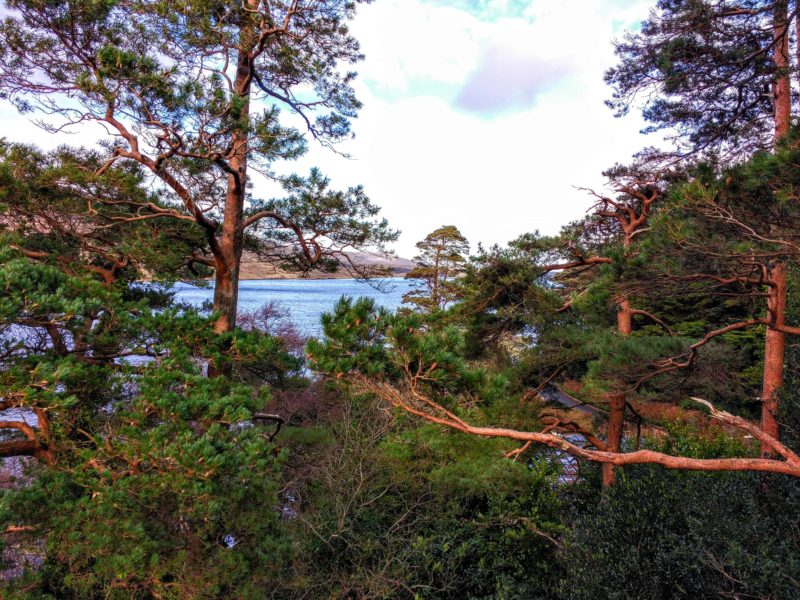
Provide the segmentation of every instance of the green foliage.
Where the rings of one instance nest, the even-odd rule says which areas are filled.
[[[761,476],[752,474],[698,474],[670,472],[661,469],[640,467],[626,470],[624,476],[609,492],[604,501],[577,518],[566,545],[567,575],[562,584],[562,597],[578,600],[584,598],[637,599],[729,597],[794,598],[799,573],[797,520],[800,515],[796,481],[791,478]]]
[[[344,249],[384,246],[398,237],[359,186],[338,192],[318,170],[283,178],[284,199],[253,200],[243,158],[272,177],[275,161],[297,158],[306,151],[305,135],[282,120],[281,109],[300,117],[311,137],[328,146],[346,137],[359,106],[346,65],[361,58],[347,25],[359,1],[242,4],[213,1],[13,0],[0,27],[0,94],[23,111],[45,110],[66,122],[101,121],[118,135],[108,161],[96,152],[63,148],[47,154],[25,146],[0,142],[0,412],[21,411],[34,425],[7,419],[0,429],[0,455],[31,457],[25,479],[0,492],[0,530],[34,549],[40,564],[0,587],[3,597],[82,598],[606,598],[793,597],[800,578],[797,483],[788,478],[735,474],[682,474],[646,467],[617,469],[617,484],[599,500],[594,472],[573,487],[559,482],[553,465],[522,455],[509,460],[514,442],[460,434],[412,416],[539,430],[542,406],[529,392],[544,382],[573,383],[581,399],[600,400],[613,391],[633,401],[685,402],[689,391],[742,414],[758,409],[754,391],[761,374],[761,327],[729,331],[693,353],[686,350],[716,327],[765,315],[761,271],[781,261],[792,269],[790,318],[797,316],[798,134],[771,154],[758,153],[728,169],[710,161],[653,182],[644,162],[607,172],[619,196],[598,198],[595,213],[550,237],[529,234],[466,259],[470,245],[454,225],[440,227],[419,243],[418,266],[408,276],[425,284],[404,298],[417,309],[388,313],[369,300],[344,298],[322,320],[324,338],[307,344],[310,365],[338,390],[336,409],[310,426],[294,414],[276,439],[254,416],[303,376],[303,361],[253,316],[247,329],[215,333],[212,316],[173,304],[166,289],[132,283],[143,278],[175,279],[203,275],[220,261],[235,272],[241,243],[287,269],[333,271],[351,259]],[[765,10],[727,14],[723,3],[661,0],[641,31],[617,46],[623,64],[608,73],[619,111],[641,90],[658,88],[644,115],[656,128],[676,127],[692,146],[748,151],[738,141],[760,145],[769,102],[761,87],[775,76],[763,51],[772,41]],[[645,442],[651,449],[694,458],[753,456],[755,445],[735,436],[668,422],[668,436]],[[797,351],[792,347],[780,418],[787,443],[797,447]],[[633,307],[630,335],[617,316]],[[644,216],[647,226],[633,233],[624,226]],[[408,410],[394,415],[379,399]],[[207,377],[209,365],[231,377]],[[651,211],[645,198],[661,193]]]
[[[597,336],[589,342],[596,345],[594,352],[597,358],[588,364],[586,378],[588,384],[607,390],[622,389],[635,385],[641,378],[652,372],[652,362],[661,357],[679,354],[690,343],[688,340],[669,336],[638,335],[634,336],[621,336],[611,333],[606,333]]]
[[[377,252],[386,252],[386,244],[397,239],[400,233],[391,229],[385,219],[376,218],[381,209],[371,202],[361,186],[342,191],[330,190],[330,180],[317,169],[312,169],[307,179],[294,175],[284,179],[283,186],[287,194],[286,198],[251,202],[246,215],[270,214],[277,217],[260,219],[249,231],[249,246],[260,258],[277,263],[285,270],[305,272],[314,269],[324,272],[335,272],[343,266],[358,276],[367,277],[387,275],[387,271],[361,264],[348,257],[346,253],[325,251],[321,246],[348,249],[371,249]],[[295,228],[307,233],[300,239]]]
[[[764,314],[763,281],[752,275],[754,255],[787,262],[794,269],[795,208],[793,203],[796,151],[787,146],[774,155],[762,155],[720,174],[712,167],[699,167],[693,179],[672,184],[654,215],[647,240],[625,249],[616,232],[604,232],[590,219],[557,237],[524,236],[507,248],[478,253],[463,279],[464,298],[449,310],[445,324],[414,314],[389,314],[368,301],[343,300],[323,319],[325,338],[308,345],[312,363],[317,370],[345,381],[367,381],[389,387],[397,395],[391,402],[421,411],[447,411],[472,423],[508,424],[521,430],[537,427],[539,405],[518,403],[519,393],[552,376],[552,381],[577,380],[580,399],[601,400],[609,392],[624,391],[629,400],[684,403],[689,395],[699,395],[739,414],[755,413],[760,406],[751,400],[760,375],[763,326],[732,330],[687,353],[707,332]],[[789,598],[797,576],[794,483],[791,479],[737,474],[676,474],[646,467],[618,469],[618,481],[598,507],[591,503],[591,479],[562,498],[561,525],[568,528],[558,567],[566,570],[555,596],[567,598],[638,598],[734,596]],[[453,448],[470,461],[445,464],[429,472],[429,480],[467,498],[482,486],[484,475],[501,491],[515,488],[494,460],[503,445],[425,426],[415,430],[409,417],[399,420],[406,429],[385,451],[402,464],[425,465],[430,448]],[[424,536],[417,545],[443,573],[427,580],[449,582],[468,597],[548,597],[534,576],[507,575],[514,562],[497,565],[482,556],[477,565],[493,564],[492,589],[474,588],[436,544]],[[669,437],[648,442],[648,447],[674,455],[698,458],[753,457],[757,445],[723,430],[705,430],[677,421],[666,423]],[[338,568],[359,575],[341,578],[336,594],[348,589],[377,597],[398,593],[380,577],[383,587],[369,588],[384,562],[383,550],[353,540],[347,564]],[[615,316],[622,296],[638,309],[631,335],[620,335]],[[788,400],[781,415],[788,442],[796,442],[794,404]],[[469,534],[507,559],[526,549],[510,549],[473,531]],[[572,261],[581,265],[573,272],[550,277],[552,266]],[[601,256],[613,262],[585,268],[586,257]],[[430,597],[448,597],[451,588],[444,582]],[[687,364],[651,378],[658,367]],[[442,408],[425,407],[419,391]],[[502,353],[502,343],[515,344],[515,352]],[[395,551],[405,565],[418,563]],[[500,512],[518,510],[504,504]],[[395,475],[404,467],[392,464]]]
[[[510,462],[501,456],[508,443],[459,435],[443,435],[438,428],[428,426],[392,425],[373,402],[357,398],[346,418],[334,427],[334,446],[326,446],[317,476],[308,483],[306,509],[299,520],[308,533],[304,550],[308,566],[297,573],[295,597],[310,593],[319,597],[420,598],[544,598],[554,586],[560,572],[554,540],[561,532],[558,516],[559,505],[549,470],[542,465]]]
[[[361,105],[352,86],[356,74],[346,68],[363,57],[347,26],[361,0],[326,0],[309,3],[233,3],[217,0],[102,2],[91,0],[47,3],[13,0],[0,23],[0,95],[21,110],[46,113],[52,131],[87,122],[101,123],[111,137],[105,141],[106,156],[83,166],[86,179],[101,183],[114,165],[158,185],[158,201],[89,193],[83,216],[89,221],[98,205],[108,214],[102,232],[111,237],[121,223],[153,224],[168,234],[152,236],[157,243],[194,224],[183,260],[194,275],[205,276],[211,266],[224,287],[238,273],[244,243],[275,264],[305,272],[315,268],[330,273],[343,265],[364,277],[377,273],[351,260],[352,250],[384,252],[386,243],[397,238],[359,186],[340,193],[328,189],[328,181],[315,169],[308,178],[277,175],[276,162],[300,158],[307,149],[307,137],[329,147],[351,135],[350,124]],[[252,198],[251,168],[284,184],[290,197],[265,201]],[[221,323],[234,323],[235,297],[228,292],[215,297]],[[127,227],[121,244],[146,242],[145,227]],[[145,245],[151,261],[177,254],[159,244]],[[154,275],[140,263],[139,276]],[[286,122],[303,123],[305,132]]]
[[[800,449],[800,348],[795,344],[787,344],[786,367],[784,387],[781,392],[778,420],[781,426],[782,436],[782,441],[796,452]],[[798,286],[800,286],[800,274],[797,265],[792,265],[788,272],[787,321],[793,323],[800,322],[800,295],[798,295]]]
[[[745,156],[754,148],[767,148],[772,144],[773,108],[770,97],[764,94],[774,80],[777,68],[772,59],[773,40],[772,33],[773,3],[756,0],[750,0],[740,5],[741,11],[734,10],[723,0],[659,0],[639,30],[627,34],[615,44],[619,64],[606,72],[605,80],[612,86],[613,95],[608,104],[622,116],[632,108],[642,108],[644,118],[651,124],[646,132],[668,129],[675,131],[687,149],[699,152],[720,149],[735,156]]]
[[[1,437],[0,448],[26,440],[38,444],[29,453],[41,458],[28,483],[0,494],[0,526],[31,526],[23,535],[40,548],[42,567],[4,584],[4,594],[31,593],[60,598],[106,598],[261,597],[261,589],[290,553],[287,537],[281,533],[278,492],[284,455],[251,419],[269,399],[268,387],[255,394],[252,386],[203,375],[202,366],[225,350],[240,370],[257,367],[274,386],[279,384],[287,371],[299,369],[298,360],[287,353],[276,339],[256,332],[233,332],[224,336],[214,335],[210,319],[185,309],[164,306],[160,293],[153,294],[155,310],[143,289],[120,282],[108,287],[89,274],[77,276],[49,264],[28,261],[6,244],[0,254],[0,368],[0,392],[4,410],[40,411],[33,440],[22,430]]]
[[[558,242],[552,238],[542,238],[537,233],[525,235],[511,242],[507,248],[493,247],[488,250],[480,248],[467,267],[462,283],[464,299],[453,310],[469,327],[470,342],[475,352],[507,334],[524,333],[534,327],[539,331],[550,323],[556,328],[561,321],[554,311],[562,304],[546,272],[540,267],[553,257]]]
[[[650,444],[654,449],[669,454],[697,458],[715,458],[753,456],[757,454],[755,444],[746,444],[742,438],[722,429],[712,429],[703,433],[693,424],[677,421],[664,423],[669,436],[663,439],[655,439]],[[691,403],[687,401],[687,408],[697,408],[697,403]]]
[[[697,166],[693,181],[675,187],[653,224],[659,228],[656,240],[666,240],[679,246],[685,253],[684,261],[704,259],[708,268],[722,272],[723,268],[729,268],[744,256],[757,250],[785,260],[792,260],[795,254],[791,244],[795,237],[799,215],[793,198],[799,183],[795,167],[799,152],[794,144],[796,133],[773,153],[761,152],[755,154],[747,161],[717,173],[708,165]]]
[[[349,135],[349,120],[360,106],[350,85],[355,74],[338,69],[359,59],[358,44],[349,34],[346,21],[353,16],[356,1],[330,0],[303,12],[303,20],[296,25],[303,35],[289,35],[281,29],[286,18],[295,26],[289,6],[277,5],[262,13],[243,6],[209,1],[120,3],[90,0],[49,4],[16,0],[8,4],[13,10],[0,27],[4,50],[0,54],[0,86],[7,97],[23,109],[48,106],[48,95],[57,96],[77,87],[76,110],[102,116],[109,102],[129,117],[155,131],[164,123],[189,146],[173,160],[175,168],[186,158],[184,168],[191,166],[193,156],[202,156],[201,162],[213,160],[204,145],[213,144],[222,156],[231,126],[247,128],[259,161],[295,157],[303,146],[296,130],[278,125],[276,118],[278,104],[307,116],[313,133],[328,144]],[[235,63],[228,54],[238,48],[254,48],[255,84],[276,102],[260,117],[242,113],[248,103],[241,89],[233,89],[224,82],[226,64]],[[263,29],[276,28],[275,34],[260,40]],[[76,117],[66,109],[60,114],[69,120]],[[70,32],[72,43],[63,43],[64,32]],[[32,82],[45,81],[51,85],[41,89]],[[298,87],[304,88],[304,98],[294,94]]]
[[[385,422],[382,427],[364,424],[365,416],[360,416],[355,431],[338,434],[341,442],[366,444],[369,451],[350,447],[333,452],[335,468],[353,469],[355,481],[334,481],[345,490],[344,499],[326,486],[316,494],[308,512],[323,558],[316,563],[333,569],[325,594],[341,595],[348,592],[367,597],[522,598],[547,597],[560,568],[553,560],[561,529],[555,512],[558,505],[549,468],[542,464],[510,461],[502,455],[515,447],[509,442],[444,432],[437,426],[416,427],[401,414],[396,418],[401,430],[395,435]],[[392,314],[376,307],[372,301],[343,298],[323,320],[324,340],[312,340],[307,347],[312,368],[345,382],[362,377],[406,393],[410,388],[421,392],[471,422],[536,428],[538,413],[534,405],[519,402],[505,377],[471,365],[463,358],[465,343],[460,327],[433,325],[421,314],[402,311]],[[341,506],[360,507],[343,520]]]
[[[363,298],[356,300],[344,297],[336,305],[333,312],[322,316],[324,339],[311,340],[308,345],[309,365],[318,372],[337,378],[354,374],[378,382],[405,385],[416,375],[420,375],[418,383],[427,391],[448,405],[457,404],[459,394],[473,394],[479,398],[504,384],[483,369],[471,366],[463,358],[464,340],[461,330],[454,326],[432,328],[421,314],[402,311],[392,314],[382,308],[377,308],[371,299]]]
[[[30,146],[0,142],[0,231],[12,232],[30,256],[73,271],[87,270],[112,280],[123,278],[129,280],[146,277],[169,280],[193,278],[209,271],[189,271],[194,266],[186,264],[189,256],[204,249],[207,243],[202,234],[194,225],[170,216],[174,210],[162,195],[146,190],[146,178],[142,170],[131,164],[97,174],[104,162],[96,151],[63,147],[49,153],[43,153]],[[149,217],[143,219],[141,211],[150,211]]]
[[[33,585],[58,597],[90,598],[95,597],[215,597],[255,593],[257,582],[265,580],[288,550],[279,533],[277,502],[279,456],[256,428],[246,426],[255,407],[248,389],[219,390],[219,383],[193,372],[185,360],[171,358],[163,364],[149,369],[133,384],[139,388],[135,396],[108,407],[109,416],[94,423],[97,433],[80,440],[66,431],[57,439],[59,459],[56,468],[36,469],[34,482],[18,491],[5,494],[0,505],[3,523],[34,523],[36,536],[44,541],[44,563],[41,569],[14,585]]]

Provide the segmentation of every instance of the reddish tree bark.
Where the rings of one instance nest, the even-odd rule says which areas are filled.
[[[791,93],[789,55],[789,37],[788,6],[787,0],[777,0],[774,5],[773,36],[774,41],[773,60],[776,70],[776,78],[773,85],[775,136],[776,141],[788,134],[791,122]]]
[[[623,299],[618,303],[617,320],[618,332],[620,335],[627,336],[632,333],[632,319],[634,312],[628,299]]]
[[[626,401],[626,395],[624,391],[607,394],[609,413],[607,428],[607,452],[620,452],[622,447]],[[617,329],[619,334],[623,336],[629,336],[632,332],[634,312],[628,299],[623,298],[618,301],[617,320]],[[604,487],[611,486],[615,481],[614,467],[613,463],[604,463],[602,469],[602,482]],[[629,248],[630,240],[626,237],[625,248]]]
[[[777,71],[773,89],[775,136],[776,143],[789,133],[791,122],[791,89],[789,55],[789,41],[788,2],[784,0],[776,0],[774,7],[773,36],[774,42],[773,60]],[[780,388],[782,387],[785,352],[785,334],[774,327],[768,325],[765,340],[765,353],[762,384],[762,403],[761,428],[775,438],[779,438],[779,427],[776,417],[779,401]],[[784,265],[778,265],[767,270],[768,298],[768,308],[770,319],[777,327],[785,325],[786,297],[786,270]],[[762,445],[762,455],[769,455],[770,448]]]
[[[232,152],[225,170],[227,174],[227,189],[220,235],[214,252],[215,282],[213,305],[218,315],[213,328],[217,334],[235,330],[238,304],[239,277],[245,227],[244,210],[247,170],[248,132],[240,126],[232,130],[231,143]],[[237,105],[238,113],[237,120],[245,119],[249,115],[251,89],[253,78],[253,64],[252,50],[255,40],[251,40],[244,29],[240,37],[241,45],[237,55],[237,70],[233,85],[235,92],[241,100]],[[221,364],[209,364],[209,376],[231,376],[232,368],[228,361],[223,360]],[[247,5],[254,10],[258,8],[258,0],[247,0]]]
[[[620,453],[622,443],[624,424],[624,418],[626,403],[626,397],[625,392],[615,392],[608,395],[609,415],[607,430],[607,438],[606,451]],[[602,483],[604,487],[612,486],[615,480],[614,465],[610,463],[603,463],[602,470]]]
[[[787,278],[785,265],[780,264],[768,270],[768,281],[769,287],[768,298],[769,324],[766,330],[764,366],[762,385],[762,402],[761,429],[774,438],[779,439],[779,427],[776,417],[779,405],[779,396],[783,381],[785,346],[785,334],[777,328],[785,327],[785,319],[787,296]],[[771,452],[769,446],[762,446],[762,455],[768,456]]]
[[[0,429],[13,429],[18,431],[26,438],[22,440],[13,440],[0,443],[0,457],[19,456],[31,456],[51,465],[55,463],[55,457],[51,449],[47,446],[46,441],[49,436],[49,426],[43,411],[37,408],[35,411],[39,420],[39,436],[34,428],[23,421],[0,421]]]
[[[601,217],[616,221],[621,231],[623,248],[627,256],[632,250],[635,238],[646,224],[653,204],[660,196],[658,188],[649,181],[624,182],[617,186],[617,191],[625,194],[638,202],[627,202],[590,192],[598,198],[594,213]],[[621,452],[626,405],[626,394],[624,390],[610,392],[607,397],[609,409],[606,450],[612,452]],[[658,318],[645,311],[638,311],[633,308],[627,296],[622,292],[615,300],[617,311],[617,332],[622,336],[629,336],[633,332],[633,314],[642,314],[654,320],[669,331],[668,327]],[[547,266],[548,270],[552,268],[563,270],[579,266],[613,263],[613,259],[606,257],[596,257],[558,265]],[[614,483],[614,461],[606,461],[602,468],[603,473],[602,480],[605,488]]]
[[[238,299],[239,272],[243,248],[245,191],[246,186],[248,147],[248,135],[246,130],[238,126],[232,132],[231,147],[233,152],[228,161],[227,176],[227,190],[219,243],[219,252],[215,254],[215,279],[214,308],[220,313],[213,329],[219,333],[231,331],[235,328]],[[238,112],[235,120],[242,120],[249,115],[251,90],[253,78],[253,60],[252,51],[257,40],[243,28],[240,40],[241,46],[237,54],[237,70],[233,86],[236,94],[242,100],[236,105]],[[245,5],[255,12],[259,6],[258,0],[247,0]]]

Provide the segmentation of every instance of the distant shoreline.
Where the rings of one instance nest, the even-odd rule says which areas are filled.
[[[256,278],[250,277],[248,278],[240,277],[239,282],[250,281],[329,281],[333,280],[344,281],[348,280],[353,281],[363,281],[348,274],[341,276],[329,276],[329,274],[324,274],[328,276],[316,277],[318,276],[310,276],[304,277],[300,276],[278,277],[260,277]],[[401,274],[394,274],[390,275],[370,278],[372,280],[385,280],[389,279],[407,281],[405,275]],[[194,281],[213,284],[215,280],[212,276],[195,280]],[[150,280],[139,280],[143,283],[154,283]],[[190,285],[194,285],[188,282],[184,282]]]
[[[353,278],[351,273],[344,267],[334,273],[312,271],[304,276],[296,272],[284,271],[275,265],[257,260],[257,256],[246,252],[243,257],[240,268],[240,280],[266,280],[309,279],[319,280],[334,279],[349,279]],[[413,261],[398,257],[385,257],[364,253],[359,253],[352,256],[352,260],[357,266],[370,267],[380,267],[389,269],[392,277],[402,277],[417,266]]]
[[[349,279],[354,280],[359,279],[346,272],[340,273],[315,273],[304,276],[294,273],[287,273],[283,275],[251,276],[240,275],[239,281],[260,281],[305,280],[345,280]],[[376,279],[405,279],[405,273],[393,273],[385,276],[373,278]],[[214,281],[213,277],[205,279],[208,281]]]

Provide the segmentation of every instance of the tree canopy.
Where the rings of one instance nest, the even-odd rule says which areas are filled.
[[[320,197],[322,176],[313,171],[309,179],[290,177],[285,185],[319,204],[300,212],[291,200],[249,203],[252,184],[249,168],[275,179],[275,162],[294,159],[305,153],[307,136],[329,147],[350,135],[350,122],[360,106],[351,85],[356,73],[342,68],[361,59],[358,44],[346,28],[359,2],[336,0],[320,2],[142,2],[32,2],[7,1],[9,10],[0,27],[0,96],[9,100],[23,113],[37,112],[44,126],[54,132],[80,124],[95,123],[105,127],[107,152],[96,172],[101,174],[119,162],[132,162],[158,182],[170,207],[168,211],[141,205],[139,218],[193,219],[204,236],[206,252],[193,254],[192,261],[214,269],[217,329],[222,332],[234,328],[240,263],[246,235],[255,240],[260,220],[268,220],[267,248],[277,239],[284,243],[279,261],[305,269],[338,264],[330,258],[352,248],[384,249],[383,244],[397,237],[385,224],[371,219],[379,210],[356,188],[340,196],[358,196],[348,203]],[[295,116],[302,128],[283,122],[281,110]],[[328,218],[307,217],[325,212]]]

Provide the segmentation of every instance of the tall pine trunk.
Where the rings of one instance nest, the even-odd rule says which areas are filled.
[[[214,304],[212,308],[220,314],[214,325],[215,332],[220,333],[231,331],[235,328],[238,303],[238,290],[240,266],[243,249],[243,233],[245,189],[247,162],[247,136],[244,130],[239,129],[233,133],[233,146],[238,149],[229,162],[233,174],[229,174],[221,234],[219,238],[220,256],[216,257]],[[249,97],[244,101],[245,107],[249,104]]]
[[[764,366],[762,386],[762,402],[761,429],[776,439],[779,439],[779,427],[776,417],[779,406],[779,396],[783,381],[785,345],[785,337],[783,333],[768,325],[766,333]],[[771,321],[780,326],[785,324],[785,318],[787,298],[787,277],[785,265],[779,264],[768,270],[768,310]],[[762,444],[762,456],[770,456],[772,448]]]
[[[237,313],[240,264],[243,251],[244,211],[247,171],[248,145],[248,126],[250,107],[250,94],[253,77],[253,59],[252,54],[253,36],[244,25],[240,37],[240,47],[238,51],[236,76],[233,83],[234,107],[231,117],[234,123],[231,135],[232,154],[228,160],[226,197],[222,225],[218,241],[219,250],[215,258],[215,284],[213,308],[218,315],[213,327],[216,333],[225,333],[235,330]],[[208,375],[214,376],[221,375],[230,376],[232,367],[227,360],[220,364],[211,364]],[[246,0],[252,9],[258,8],[258,0]]]
[[[626,396],[624,391],[609,393],[608,396],[609,416],[607,428],[607,452],[621,452],[624,427],[624,416],[626,404]],[[615,482],[615,466],[605,462],[602,467],[602,484],[604,488],[610,487]]]
[[[633,311],[630,302],[626,297],[618,303],[617,322],[617,329],[619,334],[623,336],[628,336],[632,333]]]
[[[789,133],[791,121],[791,96],[789,50],[788,0],[776,0],[774,9],[773,32],[773,59],[776,75],[773,84],[774,120],[776,142]]]
[[[616,391],[608,394],[607,398],[609,410],[609,415],[607,429],[607,452],[621,452],[624,427],[624,418],[626,406],[626,395],[624,391]],[[630,302],[627,298],[623,298],[618,301],[617,312],[617,331],[622,336],[628,336],[632,333],[633,311]],[[615,478],[614,465],[606,463],[602,467],[602,482],[604,488],[613,485]]]
[[[788,0],[777,0],[775,4],[773,27],[774,44],[773,59],[776,70],[776,77],[773,87],[775,140],[776,144],[789,133],[791,121],[791,89],[789,55],[789,35]],[[779,427],[776,418],[778,407],[780,389],[782,385],[785,357],[785,334],[768,326],[765,338],[764,363],[761,400],[762,404],[761,428],[775,438],[779,440]],[[767,271],[768,299],[768,310],[771,318],[777,324],[783,324],[785,320],[787,284],[785,265],[776,265]],[[762,454],[766,455],[770,454],[770,448],[762,446]]]
[[[248,144],[248,126],[250,107],[250,93],[253,76],[253,68],[252,47],[254,42],[252,33],[244,25],[240,37],[240,47],[238,51],[236,75],[233,84],[233,91],[235,98],[231,118],[234,124],[231,135],[232,156],[228,159],[227,188],[221,233],[219,238],[220,256],[215,257],[217,264],[215,281],[214,310],[220,313],[214,328],[219,333],[230,331],[235,328],[238,303],[238,289],[240,265],[243,248],[244,207],[247,172]],[[247,4],[254,10],[258,7],[258,0],[247,0]]]

